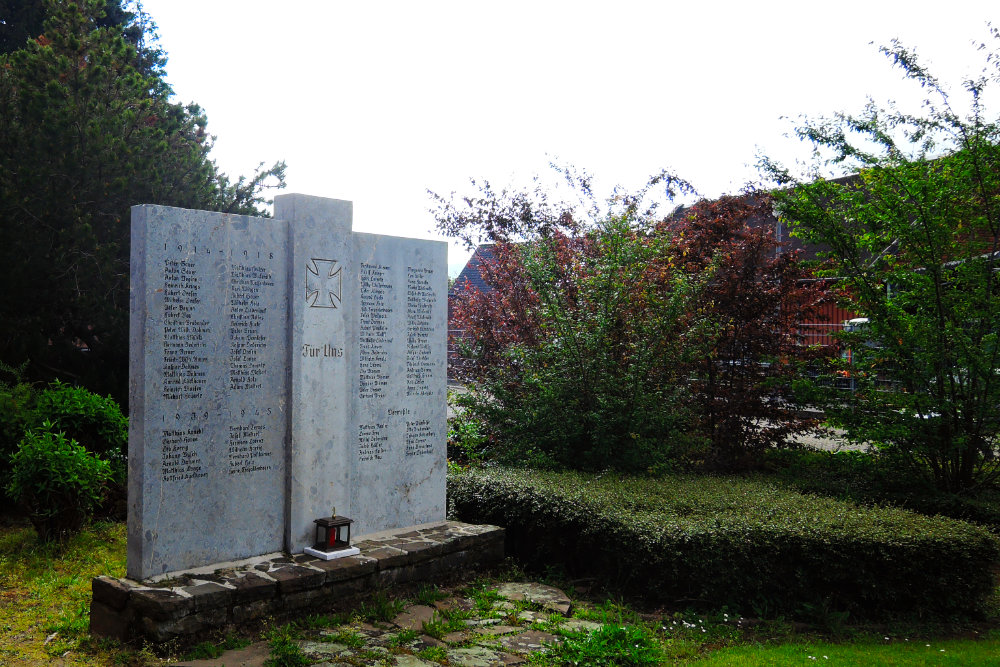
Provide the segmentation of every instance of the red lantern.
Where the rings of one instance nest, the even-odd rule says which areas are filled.
[[[315,548],[329,551],[350,547],[350,525],[353,521],[346,517],[338,516],[320,518],[313,521],[316,525],[316,543]]]
[[[350,525],[354,521],[346,517],[335,515],[314,520],[316,527],[316,544],[312,547],[307,547],[303,550],[308,554],[324,560],[330,560],[360,553],[358,548],[350,546]]]

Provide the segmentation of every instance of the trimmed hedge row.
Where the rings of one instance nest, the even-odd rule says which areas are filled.
[[[970,494],[956,494],[939,491],[927,480],[922,480],[914,475],[912,470],[884,453],[866,453],[855,451],[828,451],[801,449],[797,450],[769,450],[765,460],[776,480],[804,493],[813,493],[868,505],[886,504],[904,508],[926,515],[942,515],[983,525],[1000,536],[1000,488],[985,486]]]
[[[658,479],[492,468],[450,473],[448,491],[450,511],[457,519],[507,527],[507,552],[529,565],[563,564],[570,574],[597,576],[647,597],[684,606],[728,606],[749,614],[850,612],[853,617],[873,618],[889,613],[947,615],[977,613],[993,591],[995,571],[1000,560],[1000,543],[987,529],[940,517],[928,517],[897,509],[861,507],[833,499],[795,493],[763,481],[729,477],[675,476]]]

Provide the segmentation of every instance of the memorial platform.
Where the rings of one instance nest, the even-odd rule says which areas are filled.
[[[353,544],[361,550],[358,555],[327,561],[303,554],[292,556],[275,554],[183,572],[178,572],[144,581],[100,577],[93,579],[90,624],[91,635],[127,641],[145,641],[160,643],[174,639],[194,638],[207,632],[267,617],[276,621],[319,612],[346,597],[362,595],[390,585],[411,582],[431,582],[458,571],[493,566],[504,558],[504,528],[447,521],[365,536]]]

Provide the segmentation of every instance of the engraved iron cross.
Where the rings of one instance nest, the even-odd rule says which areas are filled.
[[[312,258],[306,265],[306,276],[305,293],[306,301],[309,307],[330,308],[337,308],[342,298],[342,269],[335,260]]]

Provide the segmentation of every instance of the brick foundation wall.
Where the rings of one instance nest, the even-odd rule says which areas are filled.
[[[127,641],[145,640],[156,643],[197,635],[213,629],[244,623],[262,617],[285,618],[323,607],[336,600],[397,583],[432,581],[459,570],[492,566],[504,559],[504,530],[500,527],[449,521],[354,543],[361,551],[360,555],[325,561],[304,554],[270,559],[250,566],[217,570],[209,574],[181,574],[160,584],[103,577],[93,579],[90,624],[91,635]]]

